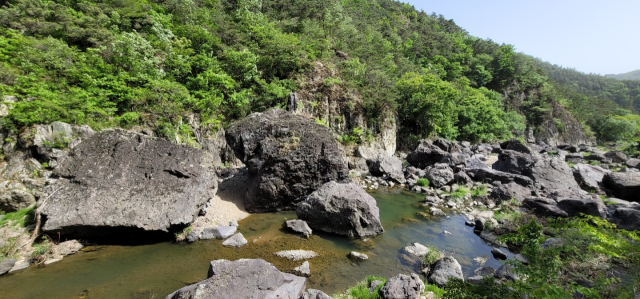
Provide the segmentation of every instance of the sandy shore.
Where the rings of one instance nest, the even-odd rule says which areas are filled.
[[[221,182],[218,187],[218,191],[216,195],[210,203],[205,215],[197,219],[192,226],[197,227],[202,227],[228,225],[232,221],[239,221],[246,218],[251,214],[244,209],[244,194],[246,190],[246,182],[247,176],[246,172],[237,172],[237,173]]]

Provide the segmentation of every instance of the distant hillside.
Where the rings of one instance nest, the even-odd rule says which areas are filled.
[[[611,74],[605,75],[606,77],[621,80],[640,80],[640,70],[635,70],[637,71],[634,71],[622,74]]]

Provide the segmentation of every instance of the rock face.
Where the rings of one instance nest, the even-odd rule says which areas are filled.
[[[319,189],[311,194],[304,202],[300,203],[296,212],[298,217],[306,221],[312,229],[345,236],[354,237],[374,236],[384,232],[379,216],[379,211],[375,199],[358,186],[352,183],[345,184],[333,182],[328,182]]]
[[[439,286],[444,286],[448,282],[450,278],[454,278],[463,279],[463,274],[461,266],[456,259],[450,256],[446,256],[435,263],[433,270],[429,276],[428,281]]]
[[[217,260],[211,262],[207,279],[200,282],[183,288],[167,296],[166,299],[208,299],[227,298],[232,299],[239,298],[272,298],[297,299],[304,293],[307,279],[290,274],[280,272],[271,264],[263,260],[255,259],[242,259],[237,261]]]
[[[561,189],[568,189],[579,190],[579,186],[574,179],[572,171],[563,159],[559,157],[544,157],[526,154],[510,150],[504,150],[499,156],[497,162],[492,166],[496,170],[525,176],[530,178],[544,190],[548,192]]]
[[[603,183],[607,188],[611,190],[616,197],[624,200],[640,202],[640,173],[636,172],[626,172],[624,173],[609,173],[604,176]]]
[[[420,277],[417,274],[413,273],[409,276],[410,275],[399,274],[389,279],[380,290],[382,297],[386,299],[416,299],[420,298],[421,293],[425,291],[425,286]]]
[[[245,208],[250,212],[266,212],[287,209],[294,209],[300,201],[325,183],[331,181],[349,181],[348,168],[338,144],[329,129],[304,117],[278,109],[274,109],[261,113],[255,113],[233,124],[227,131],[226,138],[229,145],[240,159],[248,166],[250,175],[246,193]]]
[[[197,149],[173,144],[168,141],[149,138],[135,133],[119,130],[107,130],[99,133],[81,143],[73,149],[60,167],[56,168],[54,175],[60,179],[47,190],[51,195],[42,211],[46,221],[43,227],[44,232],[81,237],[108,237],[122,238],[144,232],[148,235],[152,232],[171,232],[184,228],[191,223],[208,200],[214,196],[217,188],[217,179],[214,172],[200,165],[202,154]]]
[[[396,157],[390,156],[383,156],[385,157],[380,157],[374,160],[370,163],[369,170],[371,174],[381,176],[386,175],[393,180],[398,183],[402,184],[406,182],[402,168],[402,161]]]

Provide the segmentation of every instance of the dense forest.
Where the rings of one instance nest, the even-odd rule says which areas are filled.
[[[553,66],[516,52],[514,47],[476,38],[443,16],[426,14],[407,4],[390,0],[189,0],[113,0],[93,1],[71,0],[2,0],[0,11],[0,91],[12,108],[2,124],[5,129],[18,131],[30,125],[58,121],[89,125],[97,129],[114,126],[145,127],[180,143],[193,143],[196,127],[215,129],[253,112],[277,106],[284,107],[289,95],[305,85],[304,74],[318,61],[335,70],[338,76],[324,80],[326,85],[337,85],[362,97],[359,107],[369,118],[369,128],[353,128],[364,134],[377,134],[383,114],[397,114],[400,142],[435,136],[472,141],[491,140],[522,136],[527,126],[534,129],[552,117],[559,131],[564,127],[563,120],[553,118],[552,110],[564,106],[576,117],[585,132],[604,141],[630,140],[639,136],[640,82],[622,81],[587,75]]]
[[[640,70],[635,70],[637,71],[634,71],[622,74],[609,74],[605,75],[605,77],[610,78],[612,78],[620,80],[640,80]]]

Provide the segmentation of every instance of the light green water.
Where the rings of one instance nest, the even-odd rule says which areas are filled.
[[[137,299],[162,298],[179,288],[205,279],[209,261],[219,259],[262,258],[272,263],[282,271],[290,271],[301,264],[277,257],[273,253],[282,250],[303,249],[317,251],[320,256],[310,260],[312,274],[308,279],[308,286],[332,294],[358,282],[368,275],[389,276],[418,270],[401,259],[402,248],[410,243],[417,242],[451,253],[460,263],[466,276],[479,266],[472,259],[479,256],[489,257],[487,265],[497,267],[501,264],[490,256],[491,247],[474,234],[472,228],[464,226],[464,216],[454,215],[447,219],[425,218],[417,214],[426,210],[421,204],[423,196],[398,190],[389,192],[377,191],[371,194],[377,199],[385,234],[369,240],[356,240],[318,233],[309,239],[304,239],[281,228],[285,220],[296,218],[295,212],[288,212],[253,215],[240,222],[239,230],[250,243],[240,249],[223,247],[220,240],[199,241],[194,244],[163,243],[137,246],[104,246],[95,251],[81,252],[49,266],[39,268],[33,267],[0,277],[0,299],[45,298],[132,298]],[[347,256],[352,250],[369,254],[369,261],[356,263],[349,260]],[[444,230],[450,231],[451,235],[442,234]]]

